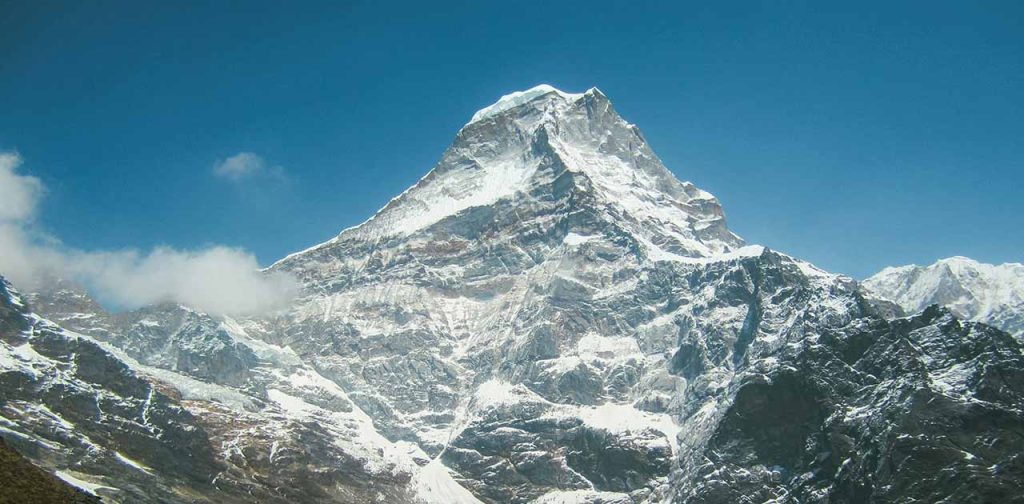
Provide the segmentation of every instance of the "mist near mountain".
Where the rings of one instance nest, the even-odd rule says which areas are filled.
[[[126,310],[161,302],[179,302],[214,314],[250,314],[271,311],[284,307],[295,295],[298,285],[285,274],[262,274],[254,256],[241,248],[214,246],[196,250],[178,250],[168,247],[158,247],[146,253],[132,249],[113,251],[83,251],[64,246],[59,239],[38,228],[35,219],[39,203],[46,193],[46,188],[38,178],[18,173],[23,160],[15,153],[0,153],[0,244],[0,270],[12,280],[28,288],[36,288],[55,278],[69,279],[85,285],[106,303]]]

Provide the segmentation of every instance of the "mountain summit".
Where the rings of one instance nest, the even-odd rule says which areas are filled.
[[[566,93],[546,84],[541,84],[527,90],[514,92],[503,96],[495,103],[478,111],[473,115],[468,124],[496,115],[504,111],[529,102],[539,97],[554,93],[564,100],[573,101],[580,98],[583,94],[574,94]],[[591,88],[591,91],[600,92],[595,88]]]
[[[432,232],[461,215],[482,214],[481,208],[515,208],[518,214],[540,205],[561,205],[563,214],[591,211],[594,218],[614,222],[635,241],[638,251],[653,258],[705,257],[739,248],[743,241],[727,229],[720,204],[712,195],[674,177],[657,158],[637,128],[621,118],[605,95],[595,88],[579,94],[565,93],[545,84],[525,91],[512,93],[476,113],[429,173],[365,222],[342,232],[337,238],[312,249],[317,250],[355,241],[386,243]],[[277,264],[286,268],[296,262],[294,255]]]

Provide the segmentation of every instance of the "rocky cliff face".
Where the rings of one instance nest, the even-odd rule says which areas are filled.
[[[23,299],[11,293],[10,312],[0,312],[6,337],[0,379],[17,380],[18,397],[0,399],[5,424],[26,450],[37,463],[107,487],[94,490],[110,500],[129,502],[246,501],[280,502],[541,503],[743,502],[988,501],[1011,497],[1024,480],[1020,462],[1022,362],[1020,343],[1002,332],[935,309],[903,319],[898,308],[867,294],[857,282],[762,247],[748,246],[727,229],[718,200],[665,170],[635,127],[625,122],[597,89],[576,95],[541,87],[508,96],[474,116],[431,172],[366,222],[271,266],[301,279],[304,294],[288,312],[245,319],[214,317],[177,306],[157,306],[125,314],[109,315],[72,287],[57,285]],[[43,438],[32,422],[84,422],[44,399],[55,378],[28,383],[25,355],[42,332],[66,345],[94,348],[103,367],[122,369],[118,383],[138,383],[137,390],[89,382],[81,365],[65,379],[126,404],[117,423],[156,448],[171,441],[143,428],[158,418],[183,430],[175,453],[128,449],[143,441],[102,438],[102,421],[89,435],[102,454],[116,451],[140,467],[73,451],[71,441]],[[45,404],[56,416],[21,417],[7,405]]]
[[[294,352],[251,339],[232,318],[217,319],[173,304],[114,315],[104,312],[82,292],[66,284],[29,295],[75,333],[31,312],[29,303],[5,282],[0,308],[5,325],[0,346],[0,409],[4,424],[0,432],[20,452],[105,501],[122,502],[370,502],[411,502],[417,493],[412,476],[417,466],[405,447],[388,442],[374,428],[371,420],[348,399],[345,392],[303,363]],[[59,311],[59,306],[86,311]]]
[[[91,339],[68,332],[29,311],[22,297],[4,281],[0,290],[0,309],[4,322],[0,340],[0,412],[5,440],[21,453],[45,466],[59,469],[57,475],[71,483],[86,481],[79,486],[93,494],[106,489],[107,481],[116,481],[122,496],[143,498],[153,502],[168,499],[174,494],[173,486],[186,484],[201,492],[217,470],[212,446],[191,415],[157,385],[144,379],[110,349]],[[188,453],[187,457],[178,456],[180,452]]]
[[[1011,333],[1020,338],[1024,338],[1024,265],[1017,263],[997,265],[986,264],[963,257],[951,257],[927,266],[907,266],[887,268],[864,281],[864,285],[879,296],[897,302],[907,313],[917,313],[934,304],[945,307],[963,319],[983,322]]]
[[[704,443],[690,465],[682,463],[684,474],[674,496],[681,502],[1008,502],[1020,500],[1022,437],[1022,348],[1008,334],[981,324],[960,322],[946,310],[933,307],[914,317],[887,322],[865,318],[822,334],[777,356],[785,365],[762,376],[748,375],[733,383],[735,393],[708,435],[699,439]]]

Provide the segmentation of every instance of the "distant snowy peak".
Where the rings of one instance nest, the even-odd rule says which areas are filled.
[[[929,266],[912,265],[886,268],[863,282],[864,286],[881,297],[894,301],[909,313],[917,313],[933,303],[944,306],[963,318],[984,322],[1020,336],[1024,336],[1024,264],[1012,263],[997,265],[982,263],[966,257],[956,256],[940,260]]]
[[[722,209],[715,197],[688,182],[680,182],[658,159],[636,127],[621,118],[605,95],[594,87],[583,93],[565,93],[545,84],[528,90],[512,93],[476,113],[471,121],[461,129],[436,166],[417,183],[393,199],[367,221],[310,250],[321,249],[343,241],[379,242],[411,237],[443,221],[474,209],[508,203],[518,209],[539,198],[560,197],[572,192],[591,194],[586,203],[627,228],[652,258],[703,257],[728,252],[744,245],[741,239],[727,229]],[[278,263],[288,262],[294,254]]]

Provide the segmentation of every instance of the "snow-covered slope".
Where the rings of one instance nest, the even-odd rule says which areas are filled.
[[[912,265],[886,268],[864,281],[865,286],[879,296],[894,301],[909,313],[918,313],[931,304],[940,304],[964,319],[984,322],[1014,334],[1018,337],[1024,337],[1024,264],[1016,263],[997,265],[983,263],[964,257],[951,257],[927,266]]]

